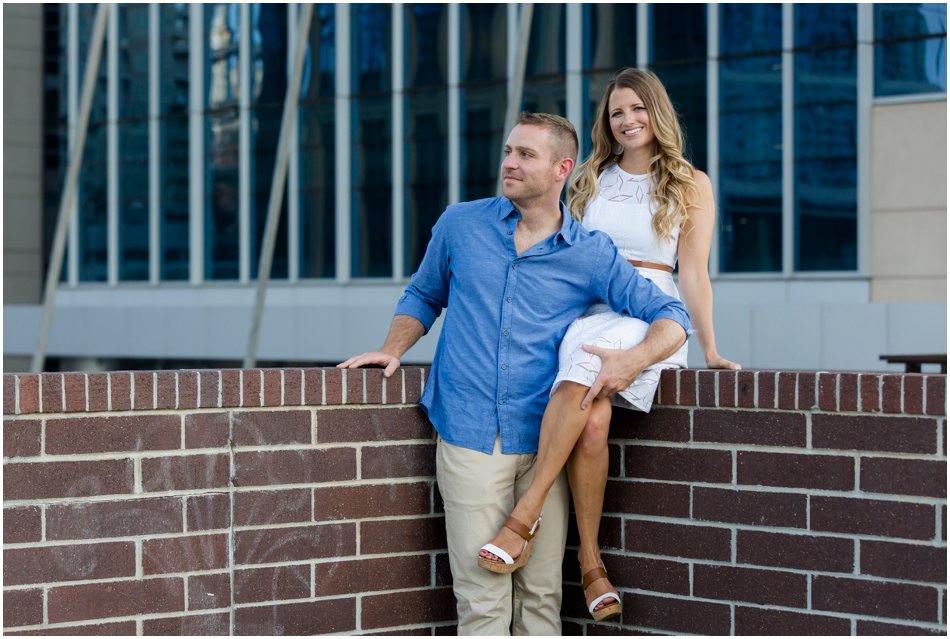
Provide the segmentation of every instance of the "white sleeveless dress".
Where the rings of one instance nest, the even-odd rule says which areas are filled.
[[[659,240],[652,228],[653,207],[650,196],[650,176],[627,174],[615,164],[604,170],[599,179],[598,195],[586,208],[583,224],[587,229],[605,232],[611,237],[621,256],[629,260],[637,260],[675,266],[679,233],[678,227],[669,241]],[[582,350],[584,344],[611,349],[629,349],[643,340],[649,325],[640,319],[618,314],[602,303],[593,306],[581,317],[571,324],[561,343],[559,351],[559,370],[551,390],[552,395],[562,381],[571,381],[590,387],[594,382],[601,368],[601,358]],[[661,369],[675,367],[685,367],[687,362],[687,344],[669,358],[644,370],[631,386],[614,396],[613,405],[648,413],[652,405]],[[680,299],[679,294],[671,273],[643,267],[639,271],[667,294]]]

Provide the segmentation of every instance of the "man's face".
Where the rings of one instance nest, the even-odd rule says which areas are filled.
[[[553,150],[548,131],[541,127],[533,125],[517,125],[509,135],[504,148],[505,157],[501,166],[503,181],[503,195],[514,202],[530,200],[553,193],[559,194],[564,180],[559,178],[559,162],[553,156]]]

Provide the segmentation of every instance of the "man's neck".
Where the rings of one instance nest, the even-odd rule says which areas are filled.
[[[562,223],[562,216],[559,199],[545,201],[535,200],[524,202],[513,202],[516,207],[521,214],[521,226],[533,233],[546,231],[550,234],[559,229]]]

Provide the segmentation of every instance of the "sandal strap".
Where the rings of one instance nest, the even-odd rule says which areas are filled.
[[[538,524],[536,523],[533,530],[517,519],[513,517],[509,516],[504,524],[504,526],[517,534],[526,541],[530,541],[537,532]]]
[[[582,578],[582,589],[586,591],[586,590],[591,584],[599,579],[608,578],[607,572],[601,565],[584,574]]]

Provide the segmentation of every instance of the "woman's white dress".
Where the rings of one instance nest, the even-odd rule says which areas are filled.
[[[587,228],[608,233],[623,258],[675,266],[679,229],[675,229],[671,241],[659,240],[652,228],[653,207],[650,196],[650,176],[627,174],[615,164],[604,170],[599,179],[598,195],[587,206],[582,224]],[[600,358],[583,350],[584,344],[611,349],[629,349],[643,340],[649,325],[639,319],[618,314],[604,304],[597,304],[572,323],[561,343],[559,351],[559,369],[551,393],[566,379],[589,387],[593,384],[601,368]],[[643,371],[630,387],[614,396],[613,405],[648,412],[652,405],[661,369],[675,367],[686,367],[688,344],[684,344],[675,354]],[[670,272],[642,267],[639,271],[668,295],[681,298]]]

